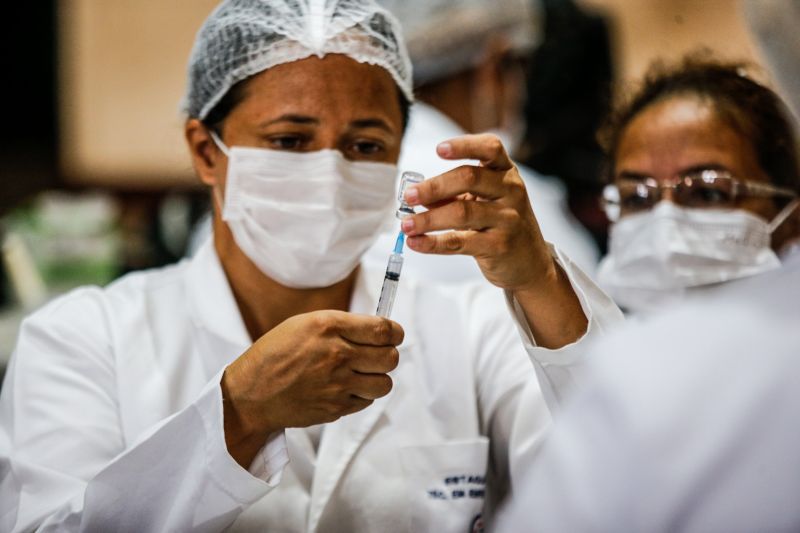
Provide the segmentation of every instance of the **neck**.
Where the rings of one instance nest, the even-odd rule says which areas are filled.
[[[345,279],[329,287],[306,289],[296,289],[284,286],[263,273],[237,246],[229,229],[218,216],[214,216],[214,245],[246,327],[252,339],[257,339],[287,319],[296,315],[325,309],[348,310],[357,272],[357,268]]]

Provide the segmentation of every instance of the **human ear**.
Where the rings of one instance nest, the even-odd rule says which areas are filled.
[[[207,127],[199,119],[188,119],[185,125],[185,137],[195,171],[202,182],[211,187],[221,185],[220,181],[224,175],[227,168],[227,159],[214,142]]]

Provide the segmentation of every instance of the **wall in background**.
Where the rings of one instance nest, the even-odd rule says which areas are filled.
[[[186,66],[194,36],[203,21],[218,2],[213,0],[60,0],[59,5],[60,39],[61,165],[67,181],[72,184],[109,186],[124,189],[157,189],[193,185],[195,181],[183,139],[183,120],[179,112],[179,104],[184,90]]]
[[[34,2],[18,2],[6,18],[0,36],[0,72],[4,73],[0,87],[0,100],[2,123],[0,131],[0,214],[34,193],[55,183],[57,150],[56,139],[57,120],[56,103],[56,37],[56,0],[38,0]]]
[[[624,82],[639,78],[654,58],[676,59],[688,52],[707,46],[725,59],[741,59],[759,61],[758,53],[744,22],[737,0],[580,0],[580,5],[601,10],[611,16],[614,34],[614,53],[619,79]]]
[[[109,186],[120,189],[159,189],[190,186],[195,182],[182,137],[182,119],[177,109],[184,90],[186,63],[196,31],[218,0],[59,0],[60,31],[59,62],[60,70],[61,164],[68,181],[73,184]],[[579,0],[583,6],[601,9],[613,17],[614,47],[620,80],[639,77],[653,57],[676,57],[699,46],[708,46],[729,57],[757,58],[756,52],[742,21],[736,0]]]

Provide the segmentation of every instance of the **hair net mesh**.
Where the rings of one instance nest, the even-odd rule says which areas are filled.
[[[213,11],[197,34],[188,67],[188,86],[181,108],[191,117],[203,119],[236,83],[272,67],[315,55],[319,57],[332,53],[347,55],[359,62],[377,65],[388,71],[409,101],[413,101],[411,63],[396,19],[372,0],[226,0]]]
[[[485,52],[487,40],[491,37],[501,35],[506,38],[513,51],[523,53],[537,46],[541,38],[541,7],[539,2],[534,0],[377,0],[380,4],[396,16],[403,28],[414,69],[414,77],[417,84],[430,82],[468,69],[476,64]]]

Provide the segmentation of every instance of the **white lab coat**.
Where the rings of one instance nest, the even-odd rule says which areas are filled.
[[[567,208],[564,188],[554,179],[541,176],[531,169],[522,165],[517,166],[524,180],[536,217],[545,240],[553,243],[568,256],[585,272],[592,276],[599,259],[599,252],[590,235],[572,215]],[[436,146],[443,141],[466,134],[459,126],[445,115],[429,105],[418,101],[411,107],[410,120],[404,137],[398,167],[402,171],[410,170],[422,173],[428,179],[465,163],[476,164],[472,161],[456,162],[439,158],[436,152]],[[422,279],[432,279],[440,282],[451,283],[484,279],[474,259],[469,256],[452,256],[424,255],[406,265],[406,272]],[[396,220],[367,252],[365,259],[369,264],[384,265],[392,248],[400,225]]]
[[[585,387],[560,414],[551,440],[543,447],[534,468],[513,501],[501,531],[518,532],[739,532],[800,530],[800,278],[800,254],[787,258],[782,268],[705,293],[664,314],[621,328],[591,350]]]
[[[582,344],[622,318],[612,302],[562,255],[557,256],[577,290],[591,324],[585,338],[556,352],[533,347],[527,331],[528,354],[522,347],[500,291],[473,286],[446,290],[403,278],[393,317],[406,328],[392,392],[365,410],[326,425],[316,456],[304,429],[290,429],[272,436],[247,472],[225,450],[219,381],[225,367],[252,344],[212,244],[207,242],[193,259],[163,269],[128,275],[105,289],[83,288],[53,302],[24,322],[0,398],[0,531],[27,531],[41,524],[44,531],[218,531],[230,526],[232,531],[466,531],[482,512],[490,514],[495,502],[510,489],[514,473],[523,469],[549,420],[531,360],[547,387],[567,387]],[[384,272],[361,269],[350,306],[353,312],[373,314]]]

